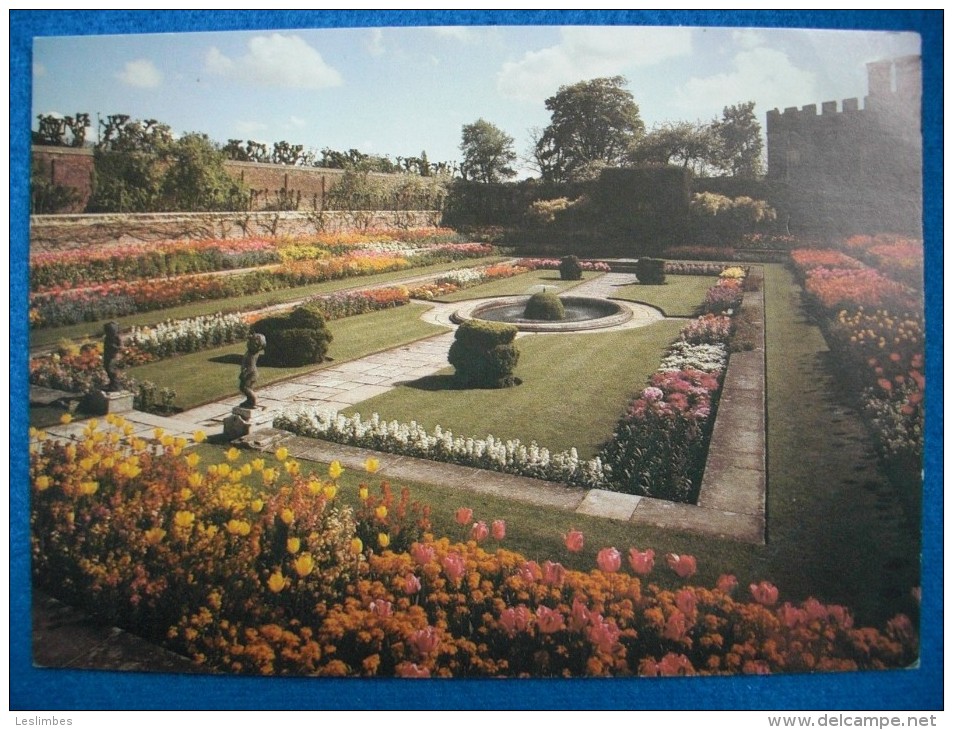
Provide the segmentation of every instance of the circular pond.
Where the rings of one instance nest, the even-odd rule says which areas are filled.
[[[633,316],[632,309],[610,300],[597,298],[565,296],[560,298],[565,310],[565,318],[558,320],[540,320],[528,319],[523,315],[529,297],[505,297],[497,301],[483,301],[463,307],[453,314],[452,319],[457,323],[471,319],[510,323],[522,331],[547,332],[563,332],[612,327],[629,321]]]

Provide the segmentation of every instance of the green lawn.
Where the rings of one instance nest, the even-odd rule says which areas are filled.
[[[421,304],[412,303],[401,307],[346,318],[330,322],[328,326],[334,337],[328,353],[331,359],[321,364],[290,368],[259,366],[259,386],[264,385],[420,339],[441,332],[446,329],[421,321],[420,316],[429,307]],[[127,374],[138,381],[150,380],[160,386],[173,388],[177,395],[174,405],[186,409],[237,394],[237,384],[240,362],[246,346],[241,343],[228,346],[180,356],[129,369]]]
[[[515,372],[523,384],[510,389],[453,389],[452,370],[403,385],[352,408],[347,413],[359,412],[365,417],[376,411],[386,420],[415,421],[432,430],[437,424],[462,436],[485,437],[488,433],[503,439],[518,438],[525,443],[534,441],[556,452],[575,446],[583,458],[593,457],[608,438],[632,395],[642,389],[657,367],[664,351],[675,338],[683,323],[669,320],[632,330],[597,334],[527,335],[516,340],[521,357]]]
[[[495,256],[438,264],[393,272],[329,281],[302,287],[291,288],[222,300],[205,300],[162,310],[139,313],[117,318],[121,328],[154,324],[170,319],[176,320],[221,312],[245,311],[281,303],[294,301],[317,295],[328,294],[344,289],[385,285],[394,281],[461,268],[493,263],[503,260],[503,257]],[[39,347],[53,345],[64,339],[75,340],[102,337],[102,323],[84,322],[73,325],[32,330],[30,334],[30,347]]]
[[[492,281],[475,287],[462,290],[439,298],[440,302],[457,302],[476,298],[502,296],[513,296],[527,294],[531,288],[541,286],[554,287],[561,292],[583,283],[580,281],[564,281],[560,279],[558,271],[540,270],[504,279]],[[599,275],[591,272],[584,272],[583,281],[594,278]]]
[[[646,303],[661,310],[666,316],[677,317],[689,317],[697,315],[704,300],[707,290],[717,282],[717,277],[704,276],[674,275],[668,274],[666,278],[666,283],[661,285],[646,285],[634,284],[618,288],[612,297],[626,300]]]

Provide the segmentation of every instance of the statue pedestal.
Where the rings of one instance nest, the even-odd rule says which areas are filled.
[[[231,414],[225,418],[223,424],[225,436],[229,441],[242,438],[248,435],[256,422],[267,420],[261,413],[262,408],[246,408],[238,406],[233,408]]]
[[[94,390],[87,393],[83,409],[95,415],[104,415],[128,412],[134,410],[134,393],[125,390],[111,391]]]

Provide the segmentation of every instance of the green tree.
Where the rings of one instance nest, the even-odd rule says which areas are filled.
[[[475,122],[463,126],[460,147],[463,157],[461,164],[461,174],[464,179],[488,183],[496,183],[513,177],[516,173],[511,164],[517,159],[513,147],[514,139],[495,125],[481,118]]]
[[[560,88],[556,95],[547,99],[545,105],[551,113],[551,122],[543,131],[537,143],[537,161],[547,178],[554,181],[574,180],[585,176],[601,166],[622,166],[629,152],[644,134],[645,127],[632,94],[624,88],[627,82],[623,76],[595,78]]]
[[[663,166],[674,165],[689,169],[699,176],[720,165],[720,149],[719,140],[711,125],[707,125],[699,122],[678,122],[666,124],[656,127],[643,137],[630,153],[629,162],[635,165],[654,165]]]
[[[196,211],[241,210],[247,208],[247,194],[236,180],[229,175],[224,166],[226,156],[205,134],[189,133],[174,142],[166,157],[166,168],[162,181],[163,207],[167,210]]]
[[[763,144],[760,125],[754,112],[755,103],[750,101],[725,107],[721,119],[712,121],[712,128],[718,140],[720,165],[727,172],[737,177],[748,178],[757,178],[763,174]]]

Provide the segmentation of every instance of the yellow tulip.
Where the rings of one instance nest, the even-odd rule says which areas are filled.
[[[275,451],[275,455],[278,460],[284,462],[288,457],[288,453],[289,453],[287,448],[282,446]]]
[[[227,523],[226,528],[229,533],[234,535],[247,536],[250,532],[251,526],[247,521],[232,519]]]
[[[287,525],[290,525],[294,521],[295,515],[293,510],[289,508],[286,508],[281,511],[280,516],[281,520]]]
[[[262,471],[262,478],[263,482],[267,485],[271,484],[276,478],[276,471],[272,468],[267,468]]]
[[[43,475],[37,477],[34,483],[38,491],[44,491],[51,486],[52,482],[49,476]]]
[[[197,472],[193,472],[188,475],[187,479],[190,486],[195,488],[200,487],[203,481],[203,478],[201,474]]]
[[[381,548],[387,548],[390,544],[390,536],[386,533],[378,533],[378,543]]]
[[[263,508],[264,504],[261,499],[254,499],[250,504],[251,509],[255,513],[259,513]]]
[[[350,547],[352,554],[359,555],[363,550],[363,544],[360,538],[355,537],[351,541]]]
[[[60,418],[60,423],[64,425],[71,423],[73,419],[71,415],[65,412]]]
[[[154,429],[154,438],[157,440],[161,440],[164,434],[164,429],[158,427]]]
[[[371,474],[375,473],[379,470],[380,466],[379,460],[370,456],[364,463],[364,467],[367,472]]]
[[[366,501],[369,497],[369,491],[367,485],[361,485],[359,488],[359,497],[362,501]]]
[[[382,520],[386,518],[388,513],[387,507],[381,503],[375,510],[375,514],[378,518]]]
[[[193,433],[193,441],[196,443],[201,443],[207,440],[207,436],[204,431],[198,430]]]
[[[194,513],[187,511],[177,511],[174,516],[174,523],[177,527],[184,528],[191,527],[195,519]]]
[[[337,486],[332,484],[324,486],[324,495],[328,500],[332,500],[335,498],[337,491]]]
[[[188,488],[182,488],[179,492],[179,498],[184,501],[189,499],[193,494],[192,490]]]
[[[339,461],[335,460],[331,462],[328,471],[329,475],[332,479],[336,479],[340,477],[343,471],[343,469]]]
[[[189,454],[186,458],[186,462],[191,469],[197,466],[201,459],[200,455],[194,452]]]
[[[255,471],[263,471],[265,463],[263,458],[259,458],[254,460],[250,464],[251,468]]]
[[[267,584],[269,589],[274,593],[279,593],[285,588],[285,578],[279,569],[269,577]]]
[[[310,574],[314,568],[314,561],[312,557],[309,553],[304,553],[295,560],[293,565],[298,576],[303,578]]]
[[[296,554],[300,549],[301,543],[300,538],[296,537],[291,537],[287,539],[286,545],[287,551],[291,554]]]
[[[99,483],[95,481],[88,481],[80,484],[80,490],[82,494],[87,496],[95,494],[98,490],[99,486]]]
[[[246,476],[246,477],[251,475],[253,471],[252,465],[247,463],[242,466],[241,471],[242,476]]]
[[[235,447],[231,447],[226,453],[226,457],[228,461],[235,461],[239,458],[240,454],[239,450]]]

